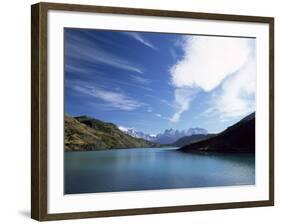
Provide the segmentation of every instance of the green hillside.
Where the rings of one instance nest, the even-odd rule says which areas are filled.
[[[132,137],[126,134],[119,130],[117,126],[111,123],[107,123],[96,119],[90,118],[86,116],[76,117],[75,118],[67,115],[65,115],[65,122],[64,120],[65,128],[65,151],[82,151],[91,150],[108,149],[131,148],[154,147],[160,146],[156,144],[145,140]]]

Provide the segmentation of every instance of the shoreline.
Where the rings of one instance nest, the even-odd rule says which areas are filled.
[[[142,150],[149,149],[166,149],[164,150],[172,149],[177,150],[180,148],[178,147],[174,147],[170,146],[172,147],[145,147],[129,148],[121,148],[107,149],[103,149],[87,150],[64,150],[64,152],[89,152],[106,151],[110,151],[123,150],[127,150],[134,149],[134,150],[138,149]]]

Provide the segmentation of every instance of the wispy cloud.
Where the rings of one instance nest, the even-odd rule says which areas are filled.
[[[175,88],[175,101],[178,105],[178,109],[172,117],[170,121],[177,122],[183,112],[189,109],[192,98],[189,93],[195,90],[199,91],[210,92],[214,91],[216,88],[221,87],[221,91],[218,92],[213,110],[218,112],[224,116],[238,116],[238,114],[246,113],[245,107],[252,108],[255,106],[254,100],[248,100],[254,94],[256,74],[255,67],[255,58],[253,58],[255,54],[254,39],[245,38],[217,37],[196,36],[183,38],[181,43],[176,43],[184,51],[184,56],[173,65],[170,70],[172,84]],[[243,97],[241,94],[243,91]]]
[[[132,75],[131,78],[132,80],[138,83],[143,84],[149,84],[151,81],[148,79],[144,78],[140,76],[134,75]]]
[[[161,118],[163,116],[161,114],[157,113],[155,113],[155,117],[156,116]]]
[[[118,86],[122,86],[125,88],[124,86],[129,87],[140,89],[150,92],[153,90],[148,86],[144,84],[149,84],[151,81],[148,79],[143,78],[135,75],[131,75],[130,77],[134,82],[123,81],[119,79],[114,77],[108,78],[107,73],[103,71],[101,71],[95,68],[85,68],[85,66],[77,64],[78,65],[70,65],[66,64],[65,69],[66,72],[70,72],[75,74],[78,78],[80,74],[81,75],[87,75],[88,79],[89,77],[93,78],[100,83],[105,83],[109,84],[113,86],[117,85]],[[142,84],[144,85],[140,85],[138,84]]]
[[[147,40],[139,33],[135,32],[126,32],[125,34],[133,38],[141,43],[146,46],[152,49],[156,50],[157,48]]]
[[[104,35],[98,35],[90,29],[79,29],[79,32],[84,35],[90,38],[96,42],[98,42],[103,43],[107,45],[111,45],[111,47],[117,47],[121,49],[127,48],[127,46],[126,46],[121,42],[114,41],[114,39],[104,38]]]
[[[97,67],[92,66],[88,67],[90,66],[84,67],[86,66],[79,64],[81,63],[75,63],[71,62],[73,63],[65,63],[65,68],[64,66],[65,72],[67,72],[72,73],[77,75],[94,75],[92,74],[99,75],[104,75],[104,73],[96,68]]]
[[[160,103],[173,109],[177,108],[176,104],[175,103],[175,102],[170,103],[168,100],[164,99],[161,98],[156,96],[156,95],[149,94],[145,94],[145,97],[148,97],[152,99],[158,103]]]
[[[151,113],[153,111],[151,107],[148,107],[147,110],[148,113]]]
[[[171,103],[167,100],[163,99],[160,99],[160,102],[172,108],[176,108],[175,103]]]
[[[155,116],[161,119],[165,120],[170,121],[170,118],[167,117],[159,113],[154,113]]]
[[[77,83],[72,82],[70,86],[75,90],[83,94],[94,97],[101,100],[105,102],[107,106],[118,109],[126,111],[131,111],[145,105],[145,104],[133,99],[125,94],[119,91],[106,90],[106,89],[93,85],[88,85],[87,83],[81,82],[75,82]]]
[[[193,100],[193,98],[197,91],[189,88],[180,88],[176,89],[174,94],[175,102],[177,110],[169,120],[175,123],[179,121],[181,116],[183,112],[189,109],[191,101]]]
[[[65,37],[67,41],[65,41],[65,48],[66,60],[70,58],[78,60],[86,61],[90,63],[99,63],[108,65],[117,68],[138,73],[144,73],[140,67],[129,61],[106,51],[92,41],[89,40],[80,35],[76,35],[73,33],[65,32]]]

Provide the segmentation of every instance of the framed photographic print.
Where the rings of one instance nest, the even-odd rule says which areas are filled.
[[[274,18],[263,17],[125,8],[48,3],[39,3],[32,6],[32,169],[32,218],[42,221],[51,220],[144,214],[265,206],[273,206],[274,200]]]

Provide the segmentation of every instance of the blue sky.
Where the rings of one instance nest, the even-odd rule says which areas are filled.
[[[204,128],[213,133],[219,132],[255,110],[256,72],[255,45],[255,39],[243,38],[218,37],[140,32],[129,32],[65,28],[64,33],[65,107],[65,112],[73,116],[86,115],[108,122],[112,122],[119,126],[135,128],[137,130],[152,134],[156,134],[168,128],[183,129],[194,127]]]

